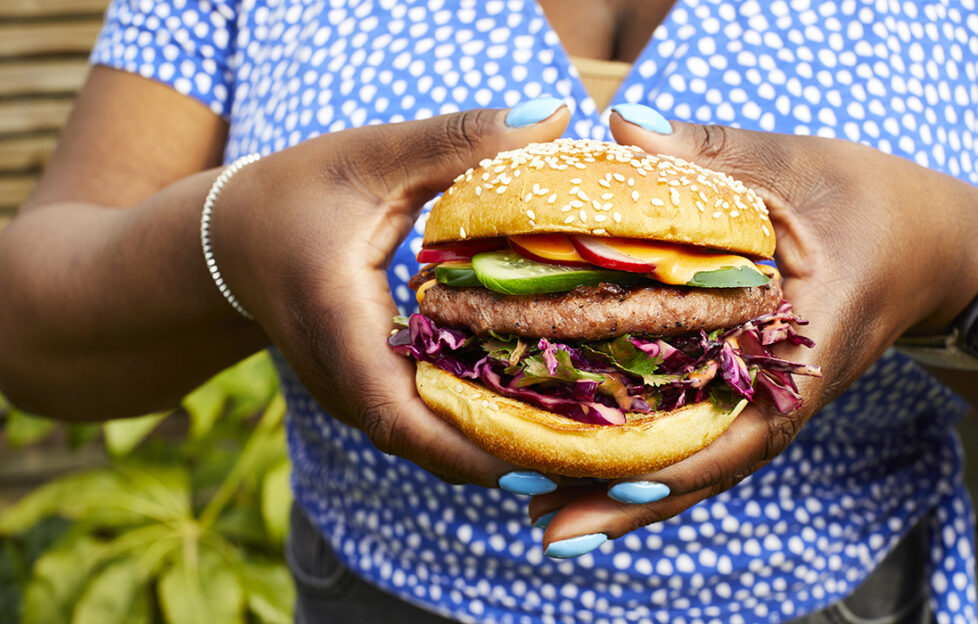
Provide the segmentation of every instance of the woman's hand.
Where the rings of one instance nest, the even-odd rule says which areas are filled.
[[[386,344],[396,312],[385,271],[395,250],[409,232],[424,202],[450,185],[455,177],[500,151],[558,137],[566,125],[570,114],[558,99],[526,104],[519,115],[507,117],[507,111],[470,111],[417,122],[372,126],[322,136],[275,154],[241,170],[218,197],[212,221],[214,255],[231,289],[287,358],[302,381],[329,414],[364,431],[379,449],[407,458],[448,479],[495,487],[500,476],[515,469],[483,452],[423,404],[415,392],[414,364],[392,353]]]
[[[623,107],[611,116],[612,131],[620,143],[637,145],[649,153],[667,153],[731,175],[756,190],[768,204],[778,237],[776,259],[784,277],[784,295],[800,316],[810,321],[803,333],[815,341],[814,349],[788,345],[775,350],[780,357],[821,367],[824,377],[797,379],[804,404],[794,412],[780,415],[767,401],[758,402],[743,412],[716,442],[685,460],[654,473],[582,490],[563,489],[533,499],[529,514],[535,519],[559,509],[546,530],[544,541],[551,556],[578,556],[602,543],[604,536],[615,538],[644,525],[674,516],[697,502],[730,488],[783,451],[810,416],[840,394],[905,331],[941,332],[978,292],[978,254],[974,254],[974,233],[978,231],[978,189],[895,156],[841,140],[771,134],[714,126],[669,123],[646,107]]]

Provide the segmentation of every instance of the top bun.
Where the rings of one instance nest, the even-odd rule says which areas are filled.
[[[433,206],[425,227],[424,245],[431,245],[514,235],[553,232],[648,239],[702,246],[770,259],[775,249],[775,235],[765,205],[755,192],[729,176],[671,156],[647,154],[635,147],[591,140],[562,139],[501,153],[461,175]]]

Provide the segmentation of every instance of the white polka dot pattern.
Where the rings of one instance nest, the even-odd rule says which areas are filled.
[[[961,451],[950,424],[964,411],[962,403],[906,359],[889,352],[841,398],[817,415],[785,453],[744,483],[668,521],[642,529],[570,562],[543,557],[539,530],[528,526],[523,499],[498,490],[446,485],[405,461],[378,453],[360,432],[336,423],[318,407],[278,356],[291,414],[289,433],[297,498],[328,536],[342,559],[362,576],[409,601],[467,622],[776,622],[790,620],[838,600],[852,591],[910,526],[932,516],[932,594],[939,624],[976,621],[973,534],[970,503],[961,485]],[[544,94],[563,98],[571,105],[571,136],[607,139],[607,111],[597,111],[536,3],[519,1],[255,0],[206,2],[130,0],[114,2],[91,60],[151,77],[199,100],[231,121],[227,161],[251,152],[270,153],[326,132],[481,107],[506,107]],[[861,142],[977,184],[978,18],[974,0],[859,2],[679,0],[612,101],[647,103],[676,119]],[[391,293],[403,313],[415,306],[406,282],[415,269],[424,216],[390,266]]]

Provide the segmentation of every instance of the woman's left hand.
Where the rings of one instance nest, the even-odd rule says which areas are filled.
[[[815,347],[787,346],[775,350],[780,358],[820,366],[825,377],[798,379],[803,406],[784,415],[762,399],[746,409],[714,443],[683,461],[650,474],[582,488],[565,488],[533,498],[529,513],[534,520],[555,511],[543,541],[550,556],[576,556],[642,526],[672,517],[702,500],[729,489],[782,452],[812,414],[839,395],[901,335],[909,331],[931,333],[943,331],[978,292],[978,253],[974,253],[974,233],[978,231],[978,188],[878,150],[841,140],[783,135],[674,122],[670,124],[649,108],[631,106],[618,108],[610,121],[613,134],[620,143],[636,145],[648,152],[670,154],[728,174],[753,188],[767,203],[778,238],[776,260],[783,275],[785,296],[798,315],[811,321],[803,333],[815,341]]]

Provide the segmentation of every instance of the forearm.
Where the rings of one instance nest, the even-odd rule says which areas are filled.
[[[263,346],[267,341],[259,328],[236,314],[221,297],[207,272],[199,242],[200,209],[217,172],[212,170],[177,182],[129,210],[74,203],[57,203],[37,207],[18,216],[0,236],[0,292],[4,293],[0,308],[0,390],[28,410],[70,419],[102,419],[142,413],[174,403],[182,394],[222,368]]]

